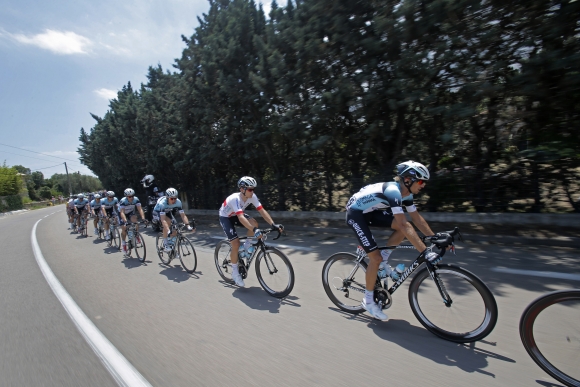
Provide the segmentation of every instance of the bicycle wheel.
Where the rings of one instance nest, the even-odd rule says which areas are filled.
[[[163,264],[168,265],[172,261],[173,257],[171,252],[165,252],[164,249],[163,237],[160,233],[156,238],[156,248],[158,256]]]
[[[323,267],[322,274],[322,280],[325,291],[330,300],[339,308],[344,311],[355,314],[365,312],[361,304],[364,297],[366,276],[367,263],[363,260],[357,265],[357,257],[353,254],[344,252],[335,254],[328,258]]]
[[[234,283],[234,282],[231,276],[231,255],[230,257],[231,249],[231,244],[227,240],[223,240],[218,243],[215,249],[214,256],[214,261],[218,272],[224,281],[228,283]]]
[[[111,227],[110,225],[110,235],[114,245],[117,249],[121,249],[121,242],[120,238],[121,238],[119,230],[117,226],[112,225]]]
[[[145,242],[142,235],[139,232],[135,232],[134,238],[133,241],[133,247],[137,256],[137,257],[140,262],[144,262],[146,258],[146,247]]]
[[[265,251],[259,251],[256,260],[255,267],[258,280],[263,289],[272,296],[278,298],[283,298],[290,294],[294,286],[295,279],[292,265],[288,258],[278,249],[271,247],[267,247]]]
[[[552,377],[567,386],[580,386],[580,371],[578,367],[580,356],[580,290],[564,290],[549,293],[534,300],[525,310],[522,315],[519,327],[521,340],[526,350],[536,364]]]
[[[487,336],[494,329],[498,316],[498,310],[494,296],[488,288],[477,276],[466,270],[452,265],[441,264],[435,267],[434,275],[450,297],[451,303],[444,303],[438,287],[432,279],[426,267],[419,271],[410,283],[408,296],[411,308],[418,320],[427,330],[444,339],[454,342],[462,343],[478,341]]]
[[[184,270],[190,274],[194,272],[197,266],[197,258],[196,253],[194,247],[188,238],[182,236],[179,241],[179,245],[178,254]]]

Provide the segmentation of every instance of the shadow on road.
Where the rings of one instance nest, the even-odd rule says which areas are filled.
[[[536,380],[536,384],[537,383],[545,387],[566,387],[562,385],[550,382],[541,380]]]
[[[347,319],[364,323],[380,338],[433,361],[439,364],[456,367],[471,374],[475,372],[495,378],[495,374],[483,370],[488,366],[488,358],[491,358],[515,364],[515,360],[480,347],[487,345],[494,346],[494,344],[483,340],[477,343],[461,344],[446,341],[435,336],[423,328],[411,325],[408,321],[403,320],[391,319],[387,322],[381,322],[363,314],[353,315],[334,308],[328,308],[341,314]]]
[[[105,243],[106,241],[105,239],[97,238],[93,240],[93,244],[98,244]]]
[[[124,264],[127,269],[130,269],[142,266],[144,265],[135,257],[124,256],[122,263]]]
[[[113,245],[114,246],[108,246],[107,248],[103,249],[103,252],[106,254],[111,254],[120,252],[120,250],[118,248]]]
[[[174,282],[179,283],[186,281],[192,278],[195,279],[199,279],[202,274],[202,271],[195,272],[191,274],[187,273],[179,264],[171,266],[171,264],[167,265],[159,264],[160,267],[165,268],[159,273],[166,276],[170,280]]]
[[[280,299],[269,296],[261,287],[254,287],[240,288],[222,281],[219,281],[223,284],[228,287],[234,288],[232,295],[243,302],[252,309],[268,311],[270,313],[279,313],[280,308],[282,305],[286,305],[296,307],[301,307],[301,305],[295,302],[293,302],[299,298],[291,295],[283,299]]]

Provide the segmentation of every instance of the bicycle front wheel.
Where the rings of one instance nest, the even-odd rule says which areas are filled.
[[[498,311],[495,299],[488,287],[476,276],[470,272],[461,268],[450,265],[440,264],[434,268],[434,276],[440,287],[432,279],[426,267],[419,271],[410,283],[408,296],[411,308],[418,320],[427,330],[444,339],[454,342],[462,343],[478,341],[487,336],[494,329],[498,316]],[[440,292],[440,288],[449,295],[450,302],[445,303]]]
[[[179,257],[182,264],[183,268],[186,272],[191,273],[195,272],[197,265],[197,258],[195,250],[192,244],[187,237],[181,237],[179,243]]]
[[[218,243],[215,249],[214,256],[214,261],[218,272],[224,281],[228,283],[234,283],[232,278],[231,259],[231,244],[227,240],[223,240]]]
[[[580,386],[580,371],[578,367],[580,356],[580,290],[564,290],[549,293],[533,301],[525,310],[522,315],[519,327],[521,340],[526,350],[536,364],[552,377],[567,386]]]
[[[356,255],[349,253],[337,253],[328,258],[323,267],[322,274],[322,278],[323,286],[327,295],[334,304],[339,308],[344,311],[355,314],[365,312],[361,304],[364,297],[366,286],[366,274],[367,264],[364,260],[358,263]]]
[[[110,229],[110,235],[112,242],[117,249],[120,249],[121,247],[120,232],[117,226],[111,226]]]
[[[258,280],[263,289],[272,296],[278,298],[283,298],[289,295],[293,289],[295,280],[293,268],[288,258],[279,250],[273,247],[269,247],[264,250],[259,251],[256,261],[255,267]]]
[[[156,238],[156,248],[158,256],[162,262],[163,264],[167,265],[171,262],[172,258],[171,252],[165,252],[164,247],[164,239],[163,237],[160,233]]]
[[[142,236],[139,232],[135,232],[135,235],[133,241],[133,245],[136,255],[140,262],[144,262],[146,258],[146,246]]]

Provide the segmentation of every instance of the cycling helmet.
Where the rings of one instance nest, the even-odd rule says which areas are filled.
[[[178,191],[174,188],[168,188],[165,192],[166,196],[170,198],[177,198],[178,194]]]
[[[109,191],[106,193],[108,197],[114,197],[115,195],[116,194],[112,191]]]
[[[420,180],[429,180],[430,174],[428,170],[424,165],[411,160],[401,163],[396,166],[398,176],[403,177],[401,178],[410,177],[412,181],[408,184],[404,182],[405,186],[410,187],[415,181]]]
[[[238,187],[241,188],[256,187],[257,185],[256,181],[254,178],[247,176],[243,176],[238,182]]]
[[[100,199],[101,197],[101,195],[99,194],[95,194],[94,197],[94,199]]]
[[[84,198],[84,194],[80,193],[77,195],[78,200],[79,199],[83,199]]]
[[[128,188],[124,191],[124,195],[127,196],[133,196],[135,195],[135,191],[133,189],[129,188]]]

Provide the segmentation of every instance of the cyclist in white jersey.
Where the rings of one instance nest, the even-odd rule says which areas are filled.
[[[404,205],[413,222],[422,233],[426,235],[434,234],[425,220],[418,212],[413,202],[413,195],[418,194],[425,186],[430,177],[429,170],[423,165],[411,160],[397,165],[397,177],[391,182],[372,184],[364,187],[350,198],[347,204],[346,222],[349,227],[353,229],[360,244],[370,258],[366,273],[366,290],[362,305],[374,318],[385,321],[389,318],[374,301],[374,289],[379,267],[385,275],[390,275],[394,279],[398,280],[397,275],[388,264],[388,260],[391,250],[379,250],[369,227],[391,227],[394,231],[388,239],[387,245],[391,246],[398,245],[406,238],[432,263],[436,263],[442,259],[437,253],[426,250],[426,246],[417,234],[411,223],[408,223],[402,207]]]
[[[121,220],[122,232],[121,234],[122,238],[122,247],[125,254],[127,253],[126,240],[127,233],[126,228],[127,218],[129,218],[131,222],[136,223],[136,232],[139,228],[139,224],[137,222],[137,216],[135,212],[136,208],[141,218],[145,220],[145,216],[139,199],[135,195],[135,190],[129,188],[124,191],[125,197],[122,198],[119,203],[119,211]]]
[[[106,194],[106,198],[102,200],[102,210],[104,214],[104,218],[105,224],[104,226],[105,230],[105,240],[111,240],[110,231],[110,223],[111,221],[119,223],[118,221],[119,219],[118,210],[119,202],[115,195],[114,191],[107,191]]]
[[[98,222],[99,218],[103,218],[105,216],[103,210],[101,195],[97,193],[97,194],[94,195],[94,199],[90,202],[89,207],[90,212],[93,216],[94,218],[93,222],[94,228],[94,235],[99,235],[98,230]]]
[[[66,212],[68,216],[69,226],[68,228],[69,230],[73,228],[74,208],[74,200],[76,199],[76,195],[71,194],[69,200],[66,205]]]
[[[245,285],[238,269],[238,253],[240,246],[240,242],[235,227],[236,225],[243,226],[247,229],[247,236],[254,236],[258,238],[262,238],[262,233],[258,226],[257,221],[243,212],[252,203],[264,220],[274,228],[282,231],[284,227],[280,224],[275,224],[270,216],[263,207],[254,193],[254,190],[257,185],[256,180],[248,176],[244,176],[238,182],[239,192],[233,194],[227,197],[223,203],[219,211],[219,221],[232,247],[231,252],[232,278],[237,286],[243,287]],[[254,247],[251,245],[250,240],[246,240],[243,248],[247,251],[251,253]]]

